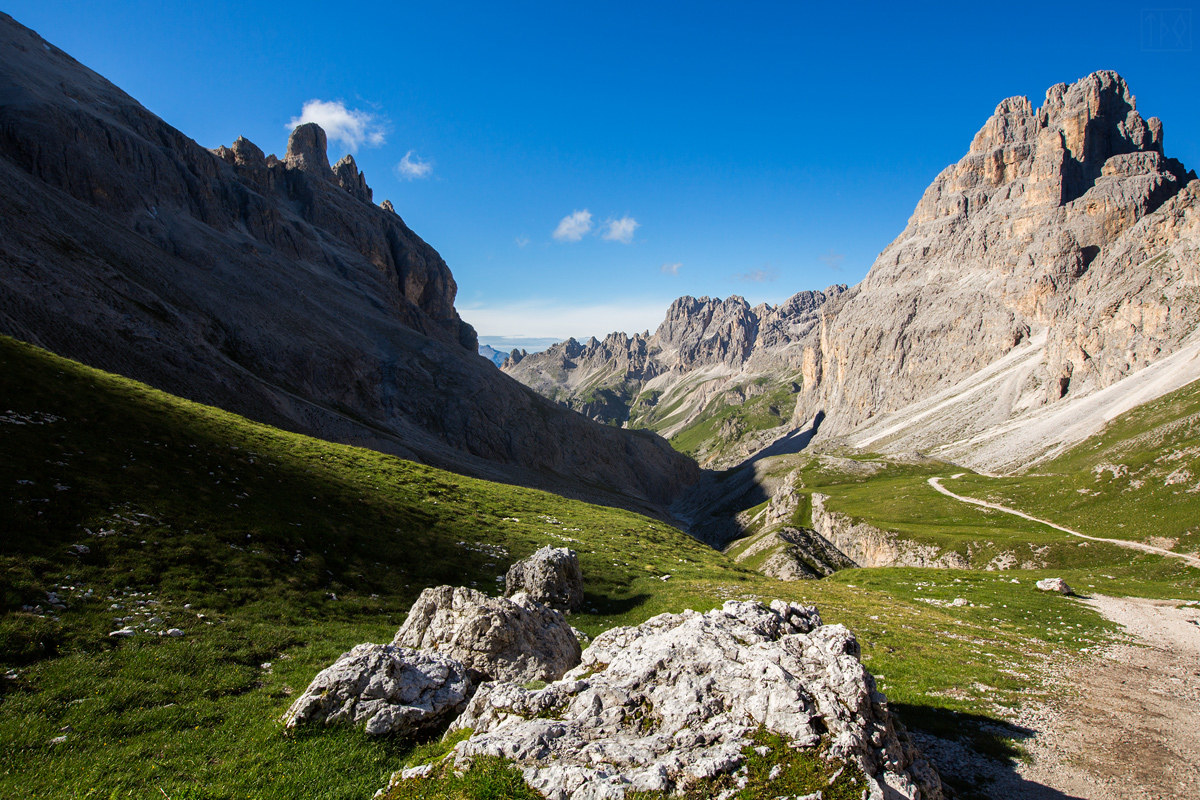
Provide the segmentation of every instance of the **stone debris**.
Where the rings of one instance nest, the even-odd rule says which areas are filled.
[[[393,641],[394,645],[439,653],[462,662],[485,679],[524,683],[535,680],[554,681],[580,662],[581,648],[565,617],[558,611],[534,600],[522,591],[509,598],[495,598],[470,588],[443,586],[423,590]]]
[[[575,611],[582,607],[584,594],[583,589],[583,579],[577,553],[570,549],[545,546],[527,558],[512,564],[505,577],[505,594],[510,597],[520,592],[526,592],[531,599],[562,611]]]
[[[883,695],[860,662],[858,642],[842,625],[822,625],[816,610],[776,600],[769,608],[755,602],[727,602],[721,610],[659,615],[638,626],[614,628],[597,637],[576,669],[542,689],[531,690],[514,683],[484,683],[450,730],[473,729],[473,734],[452,752],[456,768],[481,755],[504,756],[522,768],[526,782],[552,800],[572,798],[619,798],[636,789],[677,791],[691,782],[736,770],[742,762],[742,753],[759,724],[788,738],[797,746],[812,747],[828,736],[832,755],[856,761],[871,781],[865,796],[874,799],[940,800],[943,795],[937,773],[895,728]]]
[[[476,684],[466,666],[459,661],[434,653],[421,653],[392,644],[359,644],[316,676],[305,691],[292,705],[282,719],[288,730],[305,723],[362,725],[367,734],[409,734],[436,726],[457,713],[471,696]]]
[[[1037,581],[1036,588],[1043,591],[1055,591],[1064,595],[1071,594],[1073,590],[1061,577],[1054,577]]]

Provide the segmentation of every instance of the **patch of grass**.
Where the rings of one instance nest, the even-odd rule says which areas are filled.
[[[706,459],[717,456],[745,434],[779,427],[789,420],[797,397],[785,386],[769,392],[747,396],[744,401],[735,404],[719,398],[710,401],[701,414],[669,440],[675,449],[698,458]],[[745,390],[749,387],[731,387],[723,397]]]
[[[363,797],[381,787],[412,745],[333,728],[285,738],[277,719],[317,672],[359,641],[389,641],[422,588],[447,582],[497,592],[508,565],[548,543],[576,548],[588,579],[585,612],[571,621],[593,635],[615,624],[634,624],[660,611],[713,605],[699,586],[742,573],[719,554],[655,520],[539,492],[473,480],[368,451],[282,432],[91,369],[8,339],[0,339],[0,551],[0,662],[12,677],[0,680],[0,797],[149,796],[160,787],[172,797]],[[135,632],[129,639],[108,635],[127,626]],[[172,627],[183,631],[183,637],[159,635]]]
[[[999,503],[1096,536],[1150,540],[1175,533],[1181,550],[1189,540],[1178,532],[1179,519],[1200,511],[1193,499],[1160,498],[1155,506],[1122,505],[1119,498],[1094,488],[1098,483],[1092,470],[1007,478],[986,477],[936,462],[924,464],[895,464],[868,457],[856,463],[872,465],[870,471],[860,470],[840,459],[833,461],[815,459],[800,469],[805,492],[819,491],[828,495],[827,508],[890,533],[901,539],[960,555],[973,569],[1025,570],[1028,577],[1060,575],[1082,591],[1131,596],[1200,598],[1200,571],[1179,560],[1133,551],[1113,544],[1083,540],[1043,524],[962,502],[941,494],[928,484],[928,477],[939,476],[944,486],[956,493]],[[1114,446],[1130,441],[1129,433],[1118,433],[1109,445],[1084,444],[1091,459],[1103,462]],[[1149,463],[1189,446],[1184,439],[1143,455]],[[1071,466],[1079,456],[1071,452],[1055,464]],[[1086,498],[1077,489],[1082,483],[1094,487]],[[1130,530],[1125,537],[1113,531]],[[1106,518],[1102,528],[1096,520]]]
[[[531,788],[524,782],[521,770],[503,759],[490,756],[482,756],[474,759],[468,769],[461,773],[456,773],[450,764],[439,765],[430,776],[412,778],[398,782],[382,795],[382,800],[538,800],[544,796]]]

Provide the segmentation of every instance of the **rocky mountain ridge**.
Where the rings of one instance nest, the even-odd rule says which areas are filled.
[[[0,215],[5,221],[0,247],[0,331],[203,403],[218,405],[278,427],[372,448],[486,478],[535,486],[615,504],[659,508],[698,476],[696,467],[656,437],[597,426],[544,400],[501,374],[478,355],[476,334],[454,311],[455,281],[441,256],[406,226],[389,201],[373,206],[373,194],[351,156],[329,166],[324,132],[315,124],[296,127],[282,161],[243,138],[210,152],[168,125],[115,86],[5,15],[0,20]],[[547,437],[564,445],[546,449]]]
[[[849,433],[865,423],[943,392],[1032,341],[1039,347],[1033,366],[992,396],[987,409],[940,428],[931,420],[922,449],[968,439],[1061,399],[1086,395],[1112,385],[1178,350],[1196,328],[1200,278],[1200,221],[1195,174],[1164,154],[1163,124],[1156,118],[1142,119],[1126,82],[1114,72],[1096,72],[1071,85],[1053,85],[1038,109],[1023,97],[1004,99],[975,137],[966,156],[943,171],[925,192],[903,232],[881,253],[862,283],[800,294],[778,307],[750,307],[742,300],[677,299],[653,338],[610,336],[601,343],[557,345],[544,353],[506,362],[504,370],[541,392],[601,419],[655,428],[712,466],[728,467],[818,418],[821,438]],[[734,409],[756,391],[794,389],[783,414],[751,416]]]
[[[819,365],[800,346],[818,330],[822,316],[839,303],[848,287],[836,284],[823,291],[802,291],[778,306],[763,304],[753,307],[737,295],[726,299],[684,296],[674,302],[654,335],[613,333],[601,341],[593,338],[582,344],[571,339],[532,356],[514,351],[501,368],[541,393],[602,422],[652,428],[669,437],[706,418],[713,406],[751,406],[778,399],[773,413],[765,403],[770,428],[784,424],[791,415],[794,398],[804,380],[815,380]],[[725,457],[736,462],[776,437],[755,438],[759,429],[753,423],[736,434],[749,433],[747,445]]]

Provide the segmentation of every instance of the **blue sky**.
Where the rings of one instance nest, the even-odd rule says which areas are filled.
[[[1200,67],[1194,3],[1171,2],[1167,29],[1145,27],[1156,7],[1125,3],[922,5],[918,11],[894,5],[813,6],[797,3],[480,3],[476,4],[211,2],[11,0],[2,9],[123,88],[154,112],[208,148],[244,135],[269,152],[284,153],[289,123],[305,112],[341,132],[331,143],[331,161],[351,149],[379,200],[390,198],[405,221],[444,256],[457,279],[459,312],[498,347],[513,337],[558,339],[655,328],[675,296],[740,294],[752,302],[781,302],[797,291],[860,281],[877,254],[901,231],[923,190],[941,169],[959,159],[1000,99],[1025,94],[1038,106],[1048,86],[1112,68],[1127,78],[1143,115],[1164,120],[1166,153],[1200,167]]]

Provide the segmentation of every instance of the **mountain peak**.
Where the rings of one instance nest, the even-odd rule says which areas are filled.
[[[333,174],[327,157],[327,135],[317,123],[305,123],[294,128],[289,137],[285,163],[290,168],[298,169],[332,180]]]

